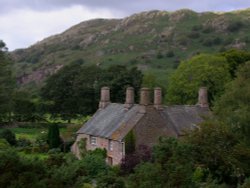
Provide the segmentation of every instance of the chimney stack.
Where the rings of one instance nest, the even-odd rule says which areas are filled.
[[[104,109],[109,103],[110,105],[110,91],[109,87],[102,87],[101,90],[101,98],[99,104],[99,108]]]
[[[198,105],[201,107],[209,107],[208,101],[208,97],[207,88],[205,87],[200,87],[198,94]]]
[[[126,99],[124,107],[128,109],[129,109],[133,106],[134,102],[134,88],[132,87],[128,87],[126,90]]]
[[[150,89],[148,88],[141,88],[140,93],[140,105],[142,105],[146,106],[150,104]]]
[[[155,89],[154,87],[154,107],[159,110],[162,109],[162,89],[160,87],[156,87]]]

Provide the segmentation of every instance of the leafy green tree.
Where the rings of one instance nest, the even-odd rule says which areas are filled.
[[[206,86],[208,89],[209,98],[210,102],[214,100],[215,97],[219,96],[223,93],[225,84],[230,81],[229,68],[225,57],[220,56],[204,54],[194,56],[194,57],[187,61],[181,63],[177,70],[174,73],[169,83],[167,94],[167,102],[177,104],[193,104],[197,103],[197,93],[200,86]]]
[[[164,182],[165,182],[162,169],[160,165],[159,164],[149,163],[142,163],[135,168],[135,173],[130,175],[129,178],[129,187],[134,188],[145,188],[149,187],[160,188],[164,187]]]
[[[117,174],[112,173],[108,173],[108,174],[100,176],[98,179],[97,184],[97,188],[125,188],[125,184],[121,177],[118,177]]]
[[[241,134],[239,135],[244,138],[250,144],[250,137],[249,139],[250,131],[250,83],[250,61],[246,62],[246,63],[241,65],[236,73],[236,78],[232,82],[227,85],[225,92],[216,102],[214,110],[221,120],[231,127],[235,133]]]
[[[128,69],[124,66],[118,65],[114,65],[116,66],[111,66],[106,70],[106,74],[104,77],[105,82],[101,84],[104,84],[110,87],[111,91],[111,101],[114,102],[124,103],[125,97],[126,89],[129,85],[135,89],[135,97],[137,101],[139,97],[139,92],[142,82],[142,80],[143,76],[141,71],[137,70],[137,68],[134,68]]]
[[[123,66],[113,66],[107,69],[102,69],[98,67],[94,66],[82,66],[79,64],[71,64],[66,66],[59,71],[55,74],[50,77],[46,82],[45,86],[42,88],[41,95],[44,100],[51,102],[48,111],[54,115],[59,115],[65,119],[71,121],[69,120],[73,118],[80,114],[83,115],[87,115],[91,114],[95,112],[98,106],[100,89],[103,86],[109,86],[111,89],[111,102],[124,102],[125,98],[125,91],[127,86],[133,86],[136,92],[136,96],[138,96],[138,92],[142,81],[142,73],[135,68],[129,69]]]
[[[58,124],[54,123],[54,124],[49,125],[48,136],[48,141],[50,149],[54,148],[58,148],[60,145],[60,137]]]
[[[26,188],[33,187],[46,188],[45,184],[46,185],[44,181],[47,175],[47,172],[45,166],[43,162],[39,160],[33,160],[28,158],[20,157],[16,151],[12,149],[8,150],[0,151],[0,183],[1,187],[21,187]]]
[[[31,100],[29,93],[24,91],[18,91],[20,92],[15,92],[13,102],[14,102],[13,109],[14,115],[16,120],[19,121],[31,121],[35,115],[36,113],[36,107],[34,103]]]
[[[11,121],[11,114],[13,106],[12,95],[13,95],[14,85],[14,80],[12,76],[11,67],[11,63],[10,59],[7,54],[7,49],[4,42],[1,39],[0,42],[0,121]]]
[[[205,176],[208,181],[210,177],[211,178],[220,184],[225,183],[229,185],[236,185],[242,181],[245,177],[249,176],[250,155],[249,148],[246,144],[241,143],[241,141],[233,131],[229,129],[229,127],[223,123],[215,121],[208,121],[200,125],[200,130],[196,130],[191,134],[187,138],[188,143],[192,145],[193,149],[192,153],[192,157],[202,170],[207,172]]]
[[[241,50],[240,50],[233,49],[229,50],[225,52],[224,52],[220,54],[226,58],[229,65],[229,70],[232,77],[234,77],[236,76],[235,72],[236,73],[238,66],[250,60],[250,52],[243,51]]]
[[[100,148],[99,150],[88,153],[82,160],[84,169],[86,174],[90,177],[93,178],[97,177],[101,174],[106,174],[108,169],[108,167],[105,161],[106,156],[104,156],[105,151],[100,151]]]

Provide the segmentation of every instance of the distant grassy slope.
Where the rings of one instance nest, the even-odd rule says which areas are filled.
[[[24,85],[34,83],[39,85],[43,79],[52,74],[66,64],[76,61],[83,61],[87,64],[94,64],[105,67],[115,64],[122,64],[128,66],[136,66],[146,73],[151,73],[156,75],[158,81],[162,84],[167,84],[169,76],[178,65],[180,61],[188,58],[198,53],[205,52],[211,53],[221,51],[230,48],[250,49],[250,9],[245,10],[218,14],[209,12],[203,13],[197,13],[190,10],[180,10],[175,12],[155,11],[145,12],[133,15],[124,19],[110,19],[112,20],[99,19],[83,22],[58,35],[52,36],[26,49],[15,50],[12,55],[16,61],[15,66],[15,71],[20,83]]]

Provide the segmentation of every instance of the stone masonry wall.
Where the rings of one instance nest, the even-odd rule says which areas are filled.
[[[107,151],[107,157],[109,157],[112,158],[112,165],[115,165],[120,164],[121,160],[125,154],[124,145],[123,143],[118,141],[112,140],[113,149],[112,152],[109,148],[109,139],[104,138],[96,137],[96,144],[94,145],[90,143],[90,135],[82,134],[78,134],[77,138],[73,146],[72,147],[72,152],[79,158],[80,158],[79,154],[79,150],[77,144],[77,142],[81,140],[82,138],[86,138],[87,139],[86,144],[86,149],[89,150],[94,150],[97,148],[105,148]],[[107,163],[108,162],[108,158],[107,159]]]

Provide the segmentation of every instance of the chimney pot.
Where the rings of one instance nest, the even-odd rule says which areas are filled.
[[[162,109],[162,89],[160,87],[156,87],[155,89],[154,87],[154,107],[157,109]]]
[[[125,108],[129,109],[130,108],[133,106],[134,102],[134,88],[132,87],[128,87],[126,90],[126,95]]]
[[[150,89],[148,88],[141,88],[140,93],[140,105],[142,105],[146,106],[150,104]]]
[[[110,105],[110,91],[109,87],[102,87],[101,90],[101,98],[99,104],[99,108],[104,109],[109,103]]]
[[[198,94],[198,105],[201,107],[209,107],[208,100],[208,98],[207,87],[200,87]]]

